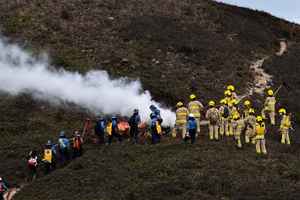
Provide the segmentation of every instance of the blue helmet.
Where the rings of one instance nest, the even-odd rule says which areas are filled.
[[[152,105],[149,107],[151,111],[153,111],[157,109],[155,105]]]
[[[157,117],[155,113],[151,113],[150,116],[151,120],[152,119]]]
[[[60,137],[65,137],[65,133],[66,132],[62,131],[61,130],[59,138]]]

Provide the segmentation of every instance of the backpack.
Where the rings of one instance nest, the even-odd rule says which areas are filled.
[[[219,120],[219,112],[218,114],[217,110],[213,110],[211,113],[210,117],[210,121],[212,124],[216,124]]]
[[[32,157],[32,159],[31,157],[28,161],[28,166],[31,167],[36,167],[37,165],[37,159]]]
[[[43,160],[49,163],[52,163],[52,150],[50,149],[45,149],[44,152],[44,159]]]
[[[228,107],[226,106],[224,106],[224,109],[222,115],[224,118],[228,118],[230,115],[230,111]]]

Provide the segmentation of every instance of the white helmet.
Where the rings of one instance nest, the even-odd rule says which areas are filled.
[[[190,113],[192,114],[189,114],[189,117],[194,118],[194,114]]]
[[[0,177],[0,181],[2,181],[2,177]]]

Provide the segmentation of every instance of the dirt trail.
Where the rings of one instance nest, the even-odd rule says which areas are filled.
[[[287,51],[288,47],[287,41],[285,40],[281,40],[280,43],[280,50],[277,52],[276,53],[277,56],[281,56]]]

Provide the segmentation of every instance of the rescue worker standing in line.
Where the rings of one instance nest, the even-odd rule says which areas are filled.
[[[42,161],[44,162],[45,168],[45,174],[49,174],[53,169],[54,171],[55,165],[55,156],[56,152],[53,149],[55,148],[54,144],[53,146],[50,140],[49,140],[46,145],[44,151],[44,156]]]
[[[286,109],[285,108],[281,108],[279,111],[279,113],[281,117],[280,131],[281,135],[281,143],[284,144],[290,145],[289,129],[292,128],[291,119],[291,114],[287,115]]]
[[[265,101],[263,110],[262,111],[262,116],[265,120],[266,116],[266,112],[268,115],[268,117],[271,123],[271,125],[275,125],[275,111],[276,99],[275,99],[273,90],[269,89],[267,92],[268,96]]]
[[[133,143],[138,144],[139,128],[140,122],[141,124],[141,119],[139,114],[139,110],[138,109],[134,109],[133,115],[131,116],[129,120],[130,130],[130,136]]]
[[[187,129],[188,133],[186,135],[184,139],[185,139],[185,143],[189,137],[191,140],[191,144],[194,144],[196,139],[197,123],[195,119],[193,114],[189,114],[187,125]]]
[[[105,119],[101,117],[96,123],[95,128],[94,127],[95,134],[98,138],[98,143],[100,144],[104,144],[105,142],[105,134],[106,124]]]
[[[231,92],[231,96],[233,99],[237,99],[238,97],[235,91],[235,87],[232,85],[228,85],[227,88],[227,90]]]
[[[155,144],[160,143],[161,136],[162,132],[159,120],[157,117],[158,116],[154,113],[151,113],[150,118],[151,118],[151,122],[150,125],[151,123],[150,129],[151,127],[151,132],[152,144]]]
[[[156,117],[159,123],[162,124],[163,120],[160,114],[160,111],[156,106],[152,105],[150,106],[151,114],[154,114]]]
[[[80,157],[82,155],[83,149],[82,144],[83,146],[83,139],[80,134],[79,131],[75,131],[74,133],[73,144],[73,159],[77,157]]]
[[[61,131],[60,134],[58,141],[59,148],[60,158],[61,163],[63,164],[70,159],[70,143],[69,139],[66,138],[65,133],[64,131]]]
[[[262,116],[257,116],[256,121],[255,131],[256,135],[255,137],[256,143],[256,153],[260,155],[261,153],[265,155],[267,154],[266,144],[265,137],[266,131],[265,122],[263,120]]]
[[[210,101],[209,104],[209,109],[206,113],[206,119],[210,120],[209,121],[209,139],[212,140],[219,140],[219,132],[220,116],[219,110],[215,107],[215,103],[214,101]]]
[[[224,135],[229,136],[229,121],[230,111],[228,107],[226,99],[223,99],[220,101],[221,105],[219,109],[219,112],[221,117],[220,120],[221,118],[220,127],[220,136],[223,137]]]
[[[247,99],[244,103],[243,117],[244,119],[248,117],[249,115],[249,111],[251,108],[251,102],[248,100]]]
[[[189,113],[187,108],[186,108],[182,102],[178,102],[176,106],[177,107],[176,114],[176,121],[175,126],[173,130],[173,133],[174,137],[178,137],[178,133],[180,138],[181,137],[183,140],[186,135],[187,120],[188,116]]]
[[[255,138],[254,140],[255,132],[255,127],[256,123],[255,110],[252,108],[250,108],[249,111],[249,116],[245,118],[246,129],[245,136],[245,142],[246,144],[250,143],[250,137],[252,142],[254,145],[255,143]]]
[[[196,95],[192,94],[190,96],[190,101],[188,105],[188,109],[189,113],[193,114],[195,119],[197,123],[197,132],[196,134],[200,135],[200,125],[201,113],[204,107],[202,103],[200,101],[196,100]]]
[[[117,137],[120,144],[122,141],[122,137],[118,132],[118,122],[117,117],[113,116],[107,126],[108,139],[108,143],[109,145],[111,144],[114,137]]]
[[[233,121],[234,121],[233,117],[236,115],[240,115],[238,111],[236,105],[237,107],[237,100],[234,99],[232,100],[229,102],[228,101],[228,106],[230,111],[229,124],[229,136],[233,136],[234,135],[233,130]]]
[[[28,178],[28,182],[34,181],[36,179],[37,173],[38,159],[36,151],[33,150],[32,152],[31,150],[28,156],[28,160],[27,163],[29,174]]]
[[[1,176],[0,178],[0,200],[4,200],[4,196],[5,192],[7,192],[9,189],[7,185],[2,178]]]
[[[242,148],[241,135],[244,128],[244,120],[240,117],[239,113],[235,113],[233,116],[233,120],[232,125],[233,129],[234,139],[235,139],[237,148]]]

